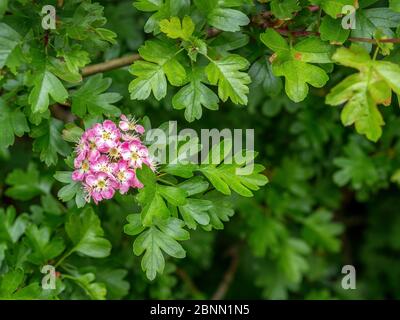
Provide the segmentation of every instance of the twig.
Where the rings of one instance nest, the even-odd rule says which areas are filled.
[[[239,260],[239,256],[238,247],[234,246],[228,252],[231,257],[231,261],[229,267],[225,273],[217,289],[213,295],[211,300],[220,300],[224,298],[229,288],[236,273],[238,266]]]
[[[135,61],[139,60],[141,55],[137,54],[132,54],[130,55],[114,59],[104,62],[92,65],[90,65],[82,69],[82,76],[89,76],[98,73],[104,72],[123,67],[130,65]]]
[[[346,40],[353,42],[360,42],[376,44],[379,43],[400,43],[400,38],[378,39],[380,40],[374,39],[355,37],[351,37]],[[287,36],[292,35],[290,36],[299,37],[314,35],[319,36],[320,34],[319,32],[315,32],[302,30],[296,31],[292,31],[285,29],[274,29],[282,35]]]
[[[191,278],[186,271],[182,269],[177,267],[176,269],[176,273],[186,285],[189,289],[193,295],[193,296],[198,297],[203,297],[203,293],[199,290]]]

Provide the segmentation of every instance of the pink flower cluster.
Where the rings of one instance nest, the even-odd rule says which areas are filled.
[[[104,199],[111,199],[117,190],[122,194],[127,193],[130,188],[142,188],[143,186],[136,176],[136,169],[141,168],[144,163],[154,171],[155,169],[154,164],[148,153],[148,149],[141,142],[140,137],[145,131],[143,127],[137,124],[134,120],[122,115],[118,127],[113,121],[109,120],[96,124],[91,128],[85,131],[76,147],[76,157],[74,161],[75,170],[72,175],[72,180],[82,182],[86,195],[86,200],[90,202],[91,197],[96,204]]]

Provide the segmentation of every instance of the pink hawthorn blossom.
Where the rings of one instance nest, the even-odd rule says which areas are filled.
[[[143,184],[137,179],[136,172],[136,168],[142,168],[143,164],[155,171],[156,167],[155,161],[150,156],[147,148],[142,142],[140,137],[144,132],[144,128],[134,120],[122,115],[118,126],[110,120],[107,120],[102,123],[98,123],[84,132],[75,149],[74,170],[72,177],[73,181],[81,182],[86,195],[85,199],[88,203],[92,200],[97,204],[103,200],[113,198],[117,191],[125,195],[131,189],[143,188]]]

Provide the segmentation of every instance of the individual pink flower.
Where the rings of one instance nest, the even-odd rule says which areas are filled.
[[[130,168],[128,163],[125,161],[120,161],[116,166],[113,173],[115,177],[119,184],[119,189],[121,193],[122,194],[123,194],[127,193],[131,186],[134,186],[134,183],[136,179],[136,175],[133,169]]]
[[[82,181],[84,180],[86,175],[90,172],[90,166],[89,161],[85,159],[83,160],[76,158],[74,161],[75,170],[72,175],[72,179],[75,181]]]
[[[91,170],[96,173],[101,172],[111,175],[112,174],[114,170],[115,164],[110,162],[110,159],[105,155],[101,155],[96,161],[91,163]]]
[[[95,131],[96,137],[95,142],[97,147],[100,152],[108,152],[112,148],[117,147],[121,134],[114,122],[109,120],[105,120],[101,126],[101,124],[97,124],[93,127],[94,133]]]
[[[82,139],[86,140],[88,145],[89,149],[87,153],[87,156],[90,162],[93,162],[97,160],[100,156],[100,152],[97,148],[96,141],[96,135],[93,129],[89,129],[83,134]]]
[[[86,157],[90,149],[89,146],[88,141],[83,137],[81,137],[75,149],[76,155],[77,153],[77,159],[80,161],[82,161],[87,158]]]
[[[89,193],[90,197],[93,199],[96,204],[100,201],[104,199],[110,199],[115,195],[115,190],[118,186],[118,183],[113,178],[106,174],[102,172],[95,174],[90,174],[85,178],[86,189]]]
[[[147,148],[142,145],[135,142],[136,141],[132,141],[130,142],[126,142],[122,143],[121,147],[122,153],[121,151],[122,158],[126,161],[134,168],[141,168],[143,163],[143,159],[147,157],[148,156],[148,152]]]
[[[131,142],[129,141],[138,142],[136,143],[140,144],[142,143],[139,137],[138,136],[127,133],[123,133],[121,137],[123,141]]]
[[[119,123],[119,128],[123,131],[134,131],[139,134],[143,134],[145,131],[144,127],[138,124],[136,120],[132,118],[133,119],[130,119],[124,115],[121,115],[121,120]]]
[[[149,167],[153,172],[156,172],[157,170],[157,162],[153,157],[149,156],[148,156],[143,159],[143,163]]]

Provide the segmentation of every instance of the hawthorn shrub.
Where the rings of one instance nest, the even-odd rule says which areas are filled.
[[[99,299],[258,298],[275,299],[400,298],[400,218],[398,214],[400,174],[400,119],[399,115],[400,73],[400,1],[361,0],[139,0],[135,1],[47,0],[0,0],[0,299]],[[255,150],[236,150],[228,137],[210,147],[199,140],[179,141],[168,125],[176,119],[179,129],[254,129]],[[177,148],[177,154],[162,161],[149,153],[157,144],[148,137],[155,128],[169,137],[156,146]],[[343,265],[355,266],[357,290],[344,290],[341,285]],[[195,156],[205,151],[203,163],[175,162]],[[242,171],[255,158],[251,172]]]

